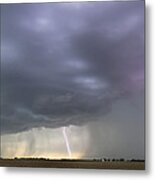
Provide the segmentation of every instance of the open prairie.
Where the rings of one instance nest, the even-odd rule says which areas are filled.
[[[118,161],[116,162],[104,162],[100,161],[80,160],[42,160],[44,159],[38,160],[40,159],[36,160],[16,159],[13,160],[7,159],[3,160],[0,160],[0,166],[9,167],[37,167],[56,168],[82,168],[101,169],[117,169],[136,170],[145,170],[145,162],[129,162],[131,161],[125,162]]]

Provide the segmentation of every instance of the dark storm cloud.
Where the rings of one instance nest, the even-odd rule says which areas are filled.
[[[125,97],[143,89],[144,73],[144,41],[143,22],[144,18],[143,5],[142,1],[127,2],[69,3],[24,4],[1,5],[1,16],[2,21],[1,34],[1,98],[2,103],[1,128],[3,133],[16,132],[42,126],[54,128],[71,124],[80,125],[88,121],[100,119],[106,113],[110,111],[112,102],[116,99]]]

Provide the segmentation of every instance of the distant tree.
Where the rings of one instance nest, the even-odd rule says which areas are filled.
[[[135,159],[131,159],[132,162],[137,161]]]

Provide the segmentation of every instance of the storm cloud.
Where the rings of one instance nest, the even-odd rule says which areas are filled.
[[[6,4],[1,5],[1,113],[1,129],[2,133],[13,133],[27,130],[38,127],[56,128],[71,125],[82,125],[90,121],[104,121],[104,115],[111,112],[112,104],[118,100],[127,98],[136,94],[144,90],[144,1],[127,1],[125,2],[110,2],[56,3],[34,4]]]

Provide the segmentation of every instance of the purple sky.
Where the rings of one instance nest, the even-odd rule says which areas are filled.
[[[136,157],[143,157],[144,149],[142,149],[144,142],[144,99],[143,95],[144,87],[144,1],[126,1],[124,2],[58,3],[32,4],[12,4],[1,5],[1,94],[2,98],[1,131],[3,135],[14,133],[18,133],[36,128],[44,127],[53,129],[72,125],[81,127],[93,123],[101,123],[101,127],[106,123],[112,123],[121,128],[123,133],[126,133],[128,126],[131,127],[131,132],[127,134],[122,142],[130,142],[134,138],[129,134],[140,132],[137,136],[137,151]],[[96,142],[97,130],[96,125],[91,126],[91,140],[90,145],[96,143],[96,147],[100,148]],[[130,101],[135,104],[134,108],[130,105]],[[124,111],[121,110],[124,102]],[[97,153],[101,156],[100,152]]]

